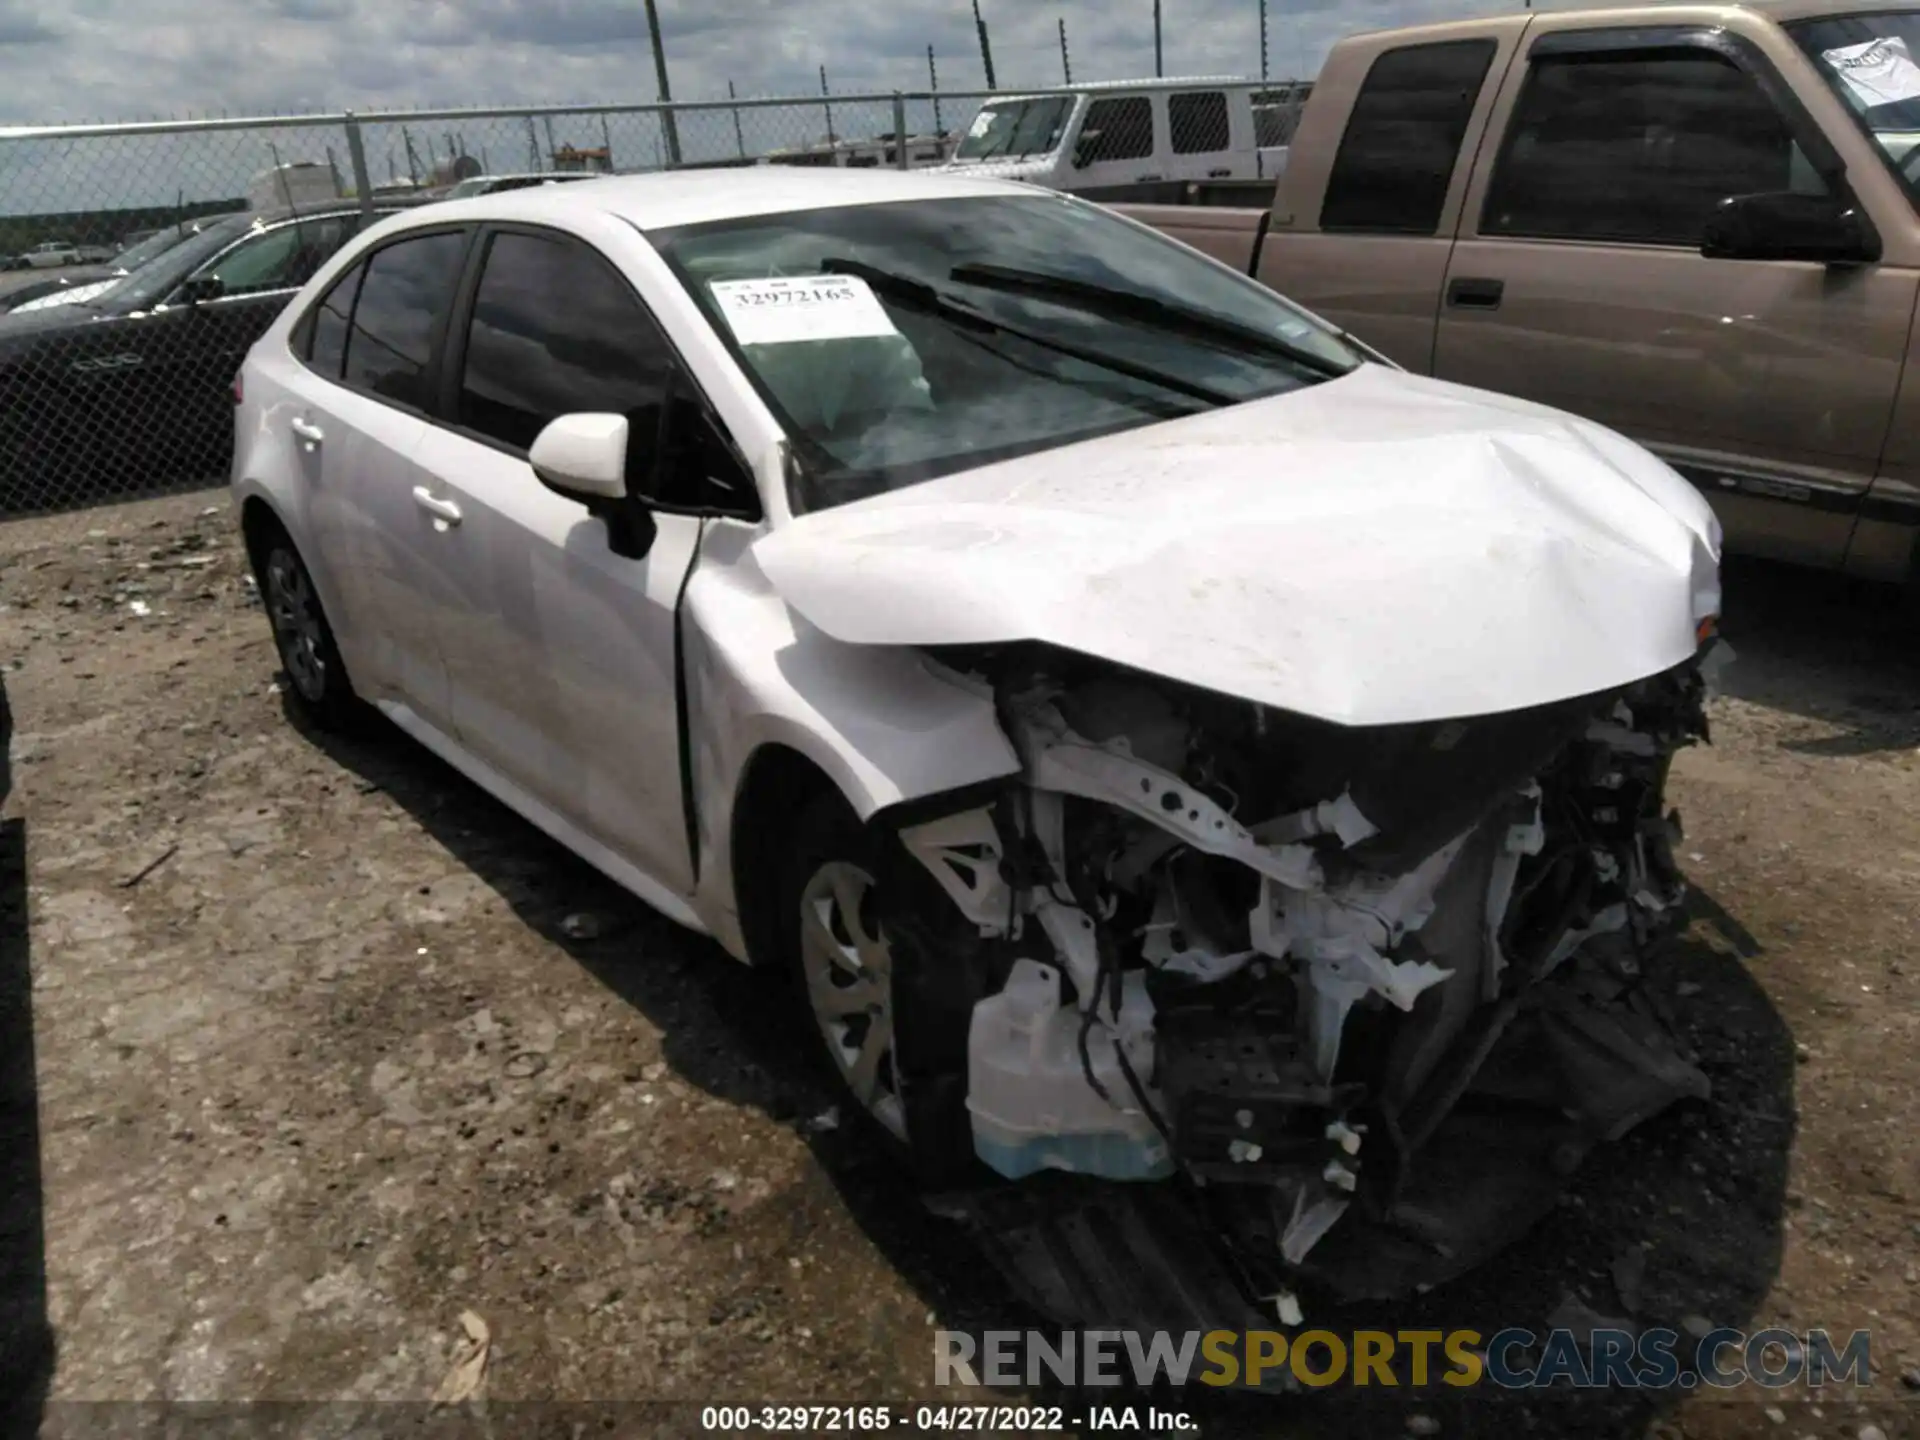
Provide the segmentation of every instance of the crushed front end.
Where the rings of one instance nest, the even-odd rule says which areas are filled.
[[[1461,1273],[1531,1224],[1588,1150],[1684,1097],[1705,1097],[1708,1081],[1674,1046],[1639,981],[1684,897],[1663,790],[1673,753],[1706,735],[1699,659],[1621,690],[1503,714],[1387,727],[1347,728],[1156,679],[1042,646],[941,652],[939,662],[986,690],[1023,759],[1023,778],[939,813],[903,817],[888,926],[898,948],[899,1058],[916,1150],[936,1163],[976,1157],[1008,1182],[949,1201],[1048,1310],[1079,1324],[1206,1321],[1201,1271],[1244,1304],[1291,1321],[1299,1293],[1384,1298]],[[1191,1303],[1126,1314],[1092,1252],[1138,1267],[1148,1243],[1182,1249]]]

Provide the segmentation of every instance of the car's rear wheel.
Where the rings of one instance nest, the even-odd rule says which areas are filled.
[[[275,525],[255,546],[256,579],[268,617],[292,702],[306,717],[324,729],[349,729],[362,712],[307,565],[284,530]]]

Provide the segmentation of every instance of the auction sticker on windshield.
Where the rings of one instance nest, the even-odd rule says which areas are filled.
[[[1902,37],[1890,37],[1824,51],[1822,56],[1863,105],[1870,107],[1920,98],[1920,66],[1916,66]]]
[[[886,312],[862,278],[844,275],[816,275],[715,282],[709,287],[736,339],[743,345],[777,344],[824,340],[894,336],[897,332]]]

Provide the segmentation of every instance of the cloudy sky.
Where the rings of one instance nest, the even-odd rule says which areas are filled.
[[[319,109],[651,100],[654,89],[642,0],[0,0],[0,124]],[[812,92],[823,62],[835,91],[924,85],[926,45],[935,45],[943,87],[979,86],[982,74],[967,0],[659,0],[676,99],[723,97],[730,78],[744,95]],[[983,0],[1000,87],[1058,82],[1057,18],[1066,18],[1076,80],[1136,76],[1153,71],[1151,0]],[[1488,0],[1270,0],[1269,39],[1273,75],[1314,69],[1334,39],[1355,30],[1515,7]],[[1167,73],[1259,74],[1257,0],[1163,0]]]

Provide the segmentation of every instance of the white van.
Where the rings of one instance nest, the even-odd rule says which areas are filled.
[[[1275,180],[1284,170],[1292,123],[1310,85],[1261,86],[1232,76],[1088,83],[1049,93],[996,98],[982,105],[948,163],[934,168],[947,172],[991,175],[1081,194],[1189,182]]]

